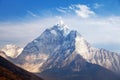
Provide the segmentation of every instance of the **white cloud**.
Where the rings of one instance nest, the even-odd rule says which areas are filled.
[[[88,18],[95,15],[95,12],[91,10],[90,9],[88,6],[84,5],[81,5],[79,4],[74,6],[79,9],[74,9],[76,13],[79,17],[86,18]]]
[[[95,9],[97,9],[103,6],[103,4],[95,3],[94,6]]]
[[[56,10],[62,13],[66,13],[66,10],[62,8],[56,8]]]
[[[39,17],[37,15],[32,12],[28,10],[27,9],[27,13],[32,16],[35,17]]]
[[[78,5],[72,5],[68,7],[64,8],[57,8],[57,11],[61,12],[66,14],[75,13],[75,15],[77,15],[82,18],[88,18],[92,16],[95,16],[96,15],[95,12],[90,9],[91,8],[86,5],[80,4],[76,4]],[[98,6],[97,4],[96,6]]]

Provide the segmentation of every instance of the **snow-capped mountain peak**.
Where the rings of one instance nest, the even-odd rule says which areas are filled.
[[[28,70],[32,72],[36,72],[33,70],[36,69],[38,70],[36,71],[41,71],[39,70],[43,67],[47,69],[50,68],[55,67],[59,67],[59,68],[67,66],[70,64],[72,64],[74,61],[76,64],[72,66],[73,71],[76,67],[76,70],[81,70],[81,68],[80,68],[83,63],[84,62],[86,61],[92,63],[97,64],[115,72],[120,72],[120,55],[119,55],[115,53],[110,52],[106,50],[100,49],[95,48],[90,45],[77,31],[70,30],[63,22],[62,20],[59,24],[55,25],[51,28],[50,29],[46,29],[40,36],[31,42],[27,45],[26,46],[23,51],[18,57],[18,60],[23,64],[23,68]],[[79,64],[78,63],[77,65],[76,61],[80,63],[81,63],[81,65]],[[36,65],[34,69],[33,69],[33,65]],[[83,57],[83,59],[77,59]],[[29,69],[27,68],[25,68],[28,67],[29,65]],[[27,63],[27,66],[26,65]],[[31,71],[32,70],[34,71]]]
[[[60,20],[57,25],[54,26],[54,28],[56,28],[61,31],[62,31],[64,35],[65,37],[68,33],[69,35],[70,30],[68,26],[64,24],[64,21],[62,20]]]
[[[2,51],[4,51],[6,55],[12,58],[15,58],[22,52],[23,48],[21,48],[15,45],[11,44],[8,44],[4,46],[1,50]]]
[[[57,23],[60,25],[65,25],[63,20],[61,20]]]

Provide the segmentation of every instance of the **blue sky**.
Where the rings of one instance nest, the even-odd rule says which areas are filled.
[[[107,49],[111,51],[119,52],[120,54],[120,37],[119,39],[120,31],[120,0],[0,0],[0,33],[1,31],[0,38],[0,47],[7,44],[16,44],[22,47],[24,47],[27,43],[31,41],[42,33],[44,29],[48,28],[55,24],[61,19],[72,29],[78,30],[78,32],[85,37],[85,39],[89,42],[94,46],[99,48],[103,48]]]
[[[95,11],[98,15],[102,16],[111,15],[120,15],[120,0],[11,0],[13,1],[9,0],[0,0],[0,21],[5,20],[17,19],[18,17],[18,19],[22,17],[26,17],[27,16],[29,12],[28,11],[34,12],[33,13],[38,15],[41,16],[45,15],[44,12],[48,12],[52,14],[53,15],[57,15],[61,13],[57,12],[56,8],[63,7],[67,7],[73,4],[81,4],[88,5],[91,9],[91,10]],[[98,4],[98,6],[102,7],[98,9],[95,8],[95,4]]]

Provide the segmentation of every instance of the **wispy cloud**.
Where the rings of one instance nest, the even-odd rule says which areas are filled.
[[[91,8],[86,5],[80,4],[76,4],[78,5],[71,5],[66,8],[57,8],[57,11],[68,14],[71,13],[75,13],[77,15],[82,18],[88,18],[92,16],[95,16],[96,15],[95,12],[90,9]]]
[[[95,3],[94,6],[95,10],[96,9],[100,8],[104,6],[103,4]]]
[[[34,17],[38,17],[38,15],[37,15],[31,11],[27,10],[27,13],[32,16]]]
[[[88,6],[79,4],[78,5],[74,5],[73,8],[76,14],[80,17],[84,18],[88,18],[95,15],[95,12],[91,10]]]
[[[56,10],[62,13],[66,13],[66,9],[60,8],[56,8]]]

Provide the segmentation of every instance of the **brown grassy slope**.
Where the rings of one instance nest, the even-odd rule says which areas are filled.
[[[8,70],[7,69],[0,66],[0,80],[22,80],[23,78],[17,75],[16,75],[12,72]]]
[[[2,57],[0,55],[0,80],[43,80],[41,78],[35,75],[20,68],[16,66]]]

